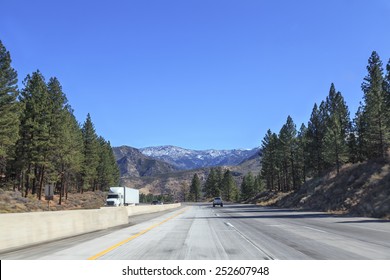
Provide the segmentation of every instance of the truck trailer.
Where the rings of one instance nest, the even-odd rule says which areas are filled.
[[[106,202],[106,206],[126,206],[130,204],[138,204],[139,202],[139,190],[126,187],[110,187],[107,198]]]

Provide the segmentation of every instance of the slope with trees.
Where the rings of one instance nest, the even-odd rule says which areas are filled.
[[[17,85],[18,80],[17,77],[17,72],[12,68],[11,64],[12,62],[10,54],[0,40],[0,117],[0,179],[5,176],[8,162],[14,157],[14,146],[18,138],[19,118],[19,106],[17,99],[19,93]]]
[[[390,59],[386,67],[386,74],[378,54],[374,51],[368,60],[367,73],[362,84],[363,99],[353,120],[350,119],[350,112],[341,92],[336,91],[335,84],[331,84],[328,96],[318,105],[314,104],[310,119],[306,125],[302,124],[298,133],[290,115],[278,134],[269,130],[264,137],[262,143],[263,156],[261,174],[262,179],[268,192],[264,196],[269,195],[269,191],[286,193],[293,192],[292,196],[288,196],[290,202],[295,200],[291,198],[296,193],[302,194],[302,189],[313,191],[308,185],[317,179],[326,177],[335,172],[336,180],[343,177],[340,173],[345,164],[367,165],[367,161],[372,165],[381,164],[384,170],[388,170],[390,138]],[[333,199],[341,203],[341,198],[348,199],[339,193],[339,195],[328,199]],[[359,197],[357,203],[365,198]],[[321,198],[317,202],[321,205]],[[386,174],[380,175],[386,178]],[[361,193],[366,192],[362,188]],[[289,203],[290,208],[294,204]],[[385,181],[380,181],[386,185]],[[259,199],[264,202],[264,198]]]
[[[58,79],[52,76],[47,83],[41,72],[37,71],[27,76],[23,81],[24,88],[19,91],[17,87],[17,73],[11,66],[11,56],[0,40],[0,176],[0,187],[4,190],[11,189],[23,193],[24,197],[36,196],[39,201],[42,197],[46,185],[55,185],[55,191],[59,196],[59,205],[62,201],[62,197],[66,199],[69,192],[102,191],[119,182],[119,171],[109,142],[96,134],[92,120],[89,114],[82,127],[77,121],[60,83]]]

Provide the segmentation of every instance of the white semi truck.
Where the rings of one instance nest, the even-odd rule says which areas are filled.
[[[107,198],[106,202],[106,206],[126,206],[130,204],[138,204],[139,202],[139,190],[134,189],[126,187],[110,187]]]

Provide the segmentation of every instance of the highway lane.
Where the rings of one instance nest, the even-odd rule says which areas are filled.
[[[190,206],[136,225],[101,237],[43,257],[39,259],[134,259],[138,260],[143,259],[189,259],[193,260],[200,259],[269,259],[267,254],[240,236],[232,226],[224,219],[219,219],[215,210],[209,204]]]
[[[214,208],[209,204],[195,204],[158,216],[154,216],[149,219],[128,227],[118,228],[102,235],[90,236],[59,247],[55,249],[39,251],[39,245],[34,253],[29,255],[35,259],[118,259],[122,260],[161,259],[166,260],[185,259],[198,260],[215,259],[219,260],[230,259],[251,260],[280,259],[300,260],[305,259],[352,259],[390,259],[390,222],[377,219],[335,216],[324,213],[265,208],[248,205],[232,204]],[[17,257],[10,255],[0,255],[0,259],[24,259],[22,254]]]
[[[284,209],[275,209],[238,205],[232,205],[221,210],[221,216],[230,220],[233,225],[246,235],[251,241],[270,253],[276,259],[333,259],[337,260],[346,259],[390,259],[390,221],[368,218],[344,217],[325,213],[297,211]]]

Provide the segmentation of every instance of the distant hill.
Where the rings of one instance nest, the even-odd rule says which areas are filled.
[[[234,166],[239,164],[252,156],[256,156],[259,152],[259,148],[255,148],[250,150],[239,149],[227,150],[212,150],[214,149],[199,151],[201,150],[194,150],[186,149],[174,146],[159,146],[157,147],[150,147],[139,149],[143,154],[149,157],[167,162],[181,170],[189,170],[206,167],[221,166]]]
[[[121,177],[125,177],[129,176],[134,177],[154,176],[164,174],[176,171],[177,169],[176,167],[168,163],[151,158],[146,156],[141,153],[138,149],[127,146],[123,146],[119,147],[113,147],[114,154],[118,164],[120,171]]]

